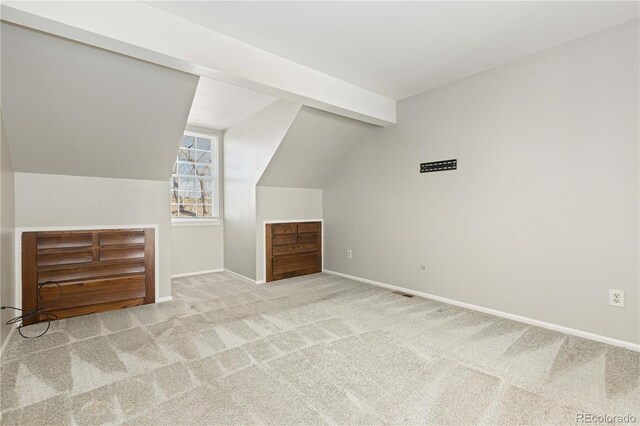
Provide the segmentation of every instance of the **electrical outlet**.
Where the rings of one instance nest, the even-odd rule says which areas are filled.
[[[624,291],[620,290],[610,289],[609,292],[609,304],[613,306],[620,307],[624,307]]]
[[[347,249],[347,259],[352,259],[352,251],[351,249]]]

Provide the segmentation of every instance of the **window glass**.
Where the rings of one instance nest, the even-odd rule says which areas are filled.
[[[215,136],[209,137],[183,135],[173,169],[170,184],[171,216],[175,218],[211,218],[217,216],[214,208],[216,199],[215,188],[214,161],[217,161],[215,148],[217,140]]]

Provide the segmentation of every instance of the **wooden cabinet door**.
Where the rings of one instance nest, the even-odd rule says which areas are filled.
[[[145,304],[155,302],[155,279],[154,228],[142,229],[28,232],[22,233],[22,283],[23,309],[30,310],[39,308],[63,318]],[[32,318],[27,324],[37,322],[43,318]]]
[[[321,222],[299,222],[290,223],[266,224],[265,234],[266,248],[266,281],[269,282],[281,279],[321,272],[322,268],[322,226]]]

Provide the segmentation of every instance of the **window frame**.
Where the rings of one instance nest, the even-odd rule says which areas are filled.
[[[222,135],[220,131],[201,129],[191,129],[187,128],[180,137],[187,136],[209,139],[211,142],[211,175],[210,179],[212,192],[212,204],[211,202],[212,213],[212,217],[175,217],[171,216],[171,222],[172,226],[189,226],[218,225],[221,223],[220,200],[220,195],[221,191],[220,184],[220,148]],[[170,195],[174,176],[192,177],[177,174],[178,170],[176,167],[176,175],[172,172],[169,184]],[[174,161],[174,167],[178,162],[178,153],[176,153],[176,158]],[[170,207],[170,215],[171,213],[171,205]]]

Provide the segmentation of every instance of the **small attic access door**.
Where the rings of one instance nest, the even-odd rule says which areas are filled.
[[[129,229],[112,229],[24,232],[22,236],[22,307],[26,310],[42,309],[55,315],[58,319],[146,304],[155,302],[155,233],[153,228],[133,228]],[[47,318],[40,316],[24,321],[25,325],[43,320]]]
[[[322,223],[318,222],[294,222],[288,223],[266,224],[265,234],[266,250],[266,281],[269,282],[281,279],[322,272]]]

